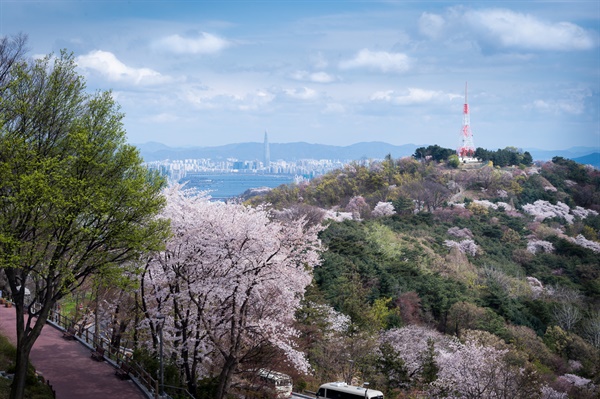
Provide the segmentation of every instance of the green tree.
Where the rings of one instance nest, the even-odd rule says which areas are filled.
[[[59,56],[13,64],[3,89],[0,104],[0,256],[0,266],[7,276],[17,315],[17,346],[15,378],[11,387],[10,399],[22,398],[30,351],[56,302],[83,284],[88,277],[105,273],[116,268],[124,273],[131,272],[142,253],[160,247],[167,233],[167,223],[156,218],[164,203],[161,193],[164,182],[157,174],[151,174],[143,165],[138,151],[132,146],[126,145],[121,113],[110,92],[86,93],[84,79],[77,73],[73,56],[63,51]],[[31,290],[31,298],[25,298],[25,287]]]

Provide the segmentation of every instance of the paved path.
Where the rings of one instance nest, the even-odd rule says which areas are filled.
[[[31,352],[30,361],[34,366],[45,378],[49,380],[56,392],[57,399],[142,399],[146,397],[131,380],[127,381],[120,380],[114,373],[115,369],[106,362],[97,362],[90,358],[91,351],[86,347],[77,341],[69,341],[62,338],[62,332],[46,323]],[[14,308],[6,308],[0,305],[0,332],[16,344],[16,313]]]

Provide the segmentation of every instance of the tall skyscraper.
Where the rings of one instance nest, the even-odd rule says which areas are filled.
[[[265,131],[264,138],[264,165],[265,169],[269,169],[270,167],[270,150],[267,131]]]

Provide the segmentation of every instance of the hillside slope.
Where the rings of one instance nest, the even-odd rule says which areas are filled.
[[[323,219],[328,226],[320,237],[328,249],[323,255],[323,264],[315,270],[315,288],[307,294],[306,313],[314,312],[314,302],[330,307],[347,318],[350,327],[340,333],[348,346],[342,345],[361,370],[390,394],[424,389],[433,396],[442,381],[424,374],[426,345],[421,350],[413,376],[409,373],[407,348],[417,346],[417,334],[434,337],[430,361],[441,371],[449,372],[435,350],[442,351],[450,337],[458,338],[462,345],[476,344],[508,351],[519,366],[531,374],[522,385],[533,391],[514,392],[514,397],[529,397],[544,387],[575,397],[594,397],[599,380],[600,316],[600,172],[562,158],[529,167],[496,168],[490,165],[477,165],[467,169],[452,169],[443,164],[388,157],[385,161],[360,165],[354,164],[307,183],[279,187],[263,196],[250,199],[253,204],[269,202],[280,217],[305,215],[313,222]],[[366,353],[380,353],[379,361],[383,361],[382,342],[393,336],[390,352],[398,351],[392,360],[403,364],[399,384],[379,372]],[[335,378],[326,371],[334,367],[321,355],[328,340],[322,336],[318,344],[309,344],[307,349],[323,378]],[[316,321],[308,317],[300,319],[309,331]],[[401,341],[407,333],[410,341]]]

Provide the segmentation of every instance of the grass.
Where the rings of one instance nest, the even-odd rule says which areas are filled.
[[[30,365],[26,385],[25,399],[52,399],[53,397],[52,393],[48,386],[42,383],[36,378],[34,369]],[[14,369],[14,360],[16,356],[16,349],[8,340],[5,336],[0,335],[0,370],[9,371]],[[11,380],[0,378],[0,399],[9,399]]]

